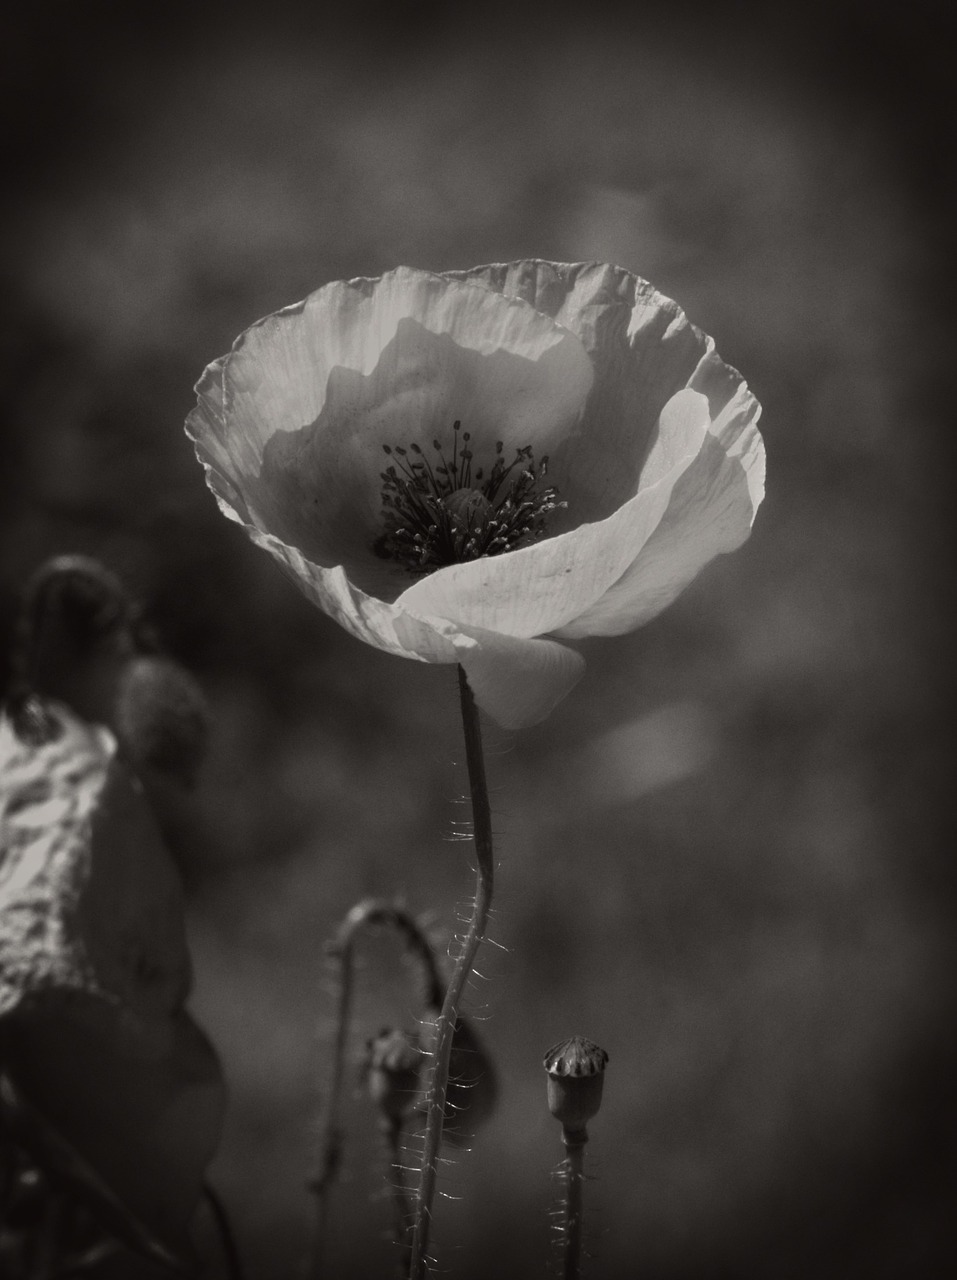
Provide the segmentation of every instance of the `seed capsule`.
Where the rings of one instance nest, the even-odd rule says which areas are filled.
[[[592,1041],[580,1036],[574,1036],[553,1046],[544,1056],[544,1066],[548,1075],[547,1090],[548,1107],[552,1115],[561,1122],[566,1131],[574,1132],[583,1131],[588,1121],[599,1111],[602,1098],[604,1072],[609,1059],[608,1053]]]

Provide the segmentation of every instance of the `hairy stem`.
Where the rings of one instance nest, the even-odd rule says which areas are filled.
[[[494,883],[494,863],[490,808],[478,711],[464,671],[460,665],[458,672],[461,705],[473,820],[473,835],[476,858],[476,890],[471,918],[436,1024],[427,1102],[427,1117],[421,1173],[416,1199],[409,1280],[423,1280],[428,1263],[429,1239],[438,1160],[442,1138],[452,1042],[464,989],[472,972],[476,956],[487,929]]]
[[[364,927],[387,926],[395,929],[403,938],[407,952],[415,957],[421,967],[425,983],[425,1001],[427,1005],[437,1005],[441,997],[442,983],[431,945],[412,915],[400,905],[380,899],[365,899],[348,912],[328,950],[336,966],[338,985],[338,997],[335,1018],[336,1032],[329,1085],[325,1104],[318,1171],[309,1184],[316,1198],[316,1219],[311,1260],[308,1272],[309,1280],[321,1280],[330,1193],[337,1178],[342,1157],[343,1135],[339,1120],[339,1107],[346,1067],[347,1049],[351,1020],[354,980],[353,959],[357,935]]]
[[[411,1224],[410,1200],[406,1188],[401,1122],[395,1121],[384,1126],[384,1130],[388,1153],[392,1199],[395,1221],[394,1237],[400,1254],[397,1272],[400,1277],[408,1276]]]
[[[563,1280],[579,1280],[580,1270],[583,1213],[583,1157],[587,1134],[584,1129],[571,1131],[564,1128],[563,1137],[566,1151],[565,1168],[566,1181],[565,1198],[565,1220],[563,1262]]]

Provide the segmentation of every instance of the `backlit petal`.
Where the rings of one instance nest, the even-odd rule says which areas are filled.
[[[522,301],[421,271],[399,269],[377,280],[362,279],[325,286],[301,303],[258,322],[239,339],[230,355],[210,368],[199,386],[200,406],[189,421],[214,492],[260,530],[275,535],[319,565],[344,564],[352,581],[386,599],[397,596],[406,584],[399,571],[376,557],[372,548],[382,529],[383,446],[421,445],[434,459],[433,439],[450,446],[455,419],[472,434],[477,466],[492,461],[500,439],[508,456],[529,444],[541,458],[576,425],[593,379],[592,366],[578,339]]]
[[[503,727],[511,729],[526,727],[542,721],[571,690],[584,673],[585,662],[581,655],[568,647],[548,639],[521,640],[488,632],[468,631],[469,636],[478,642],[473,647],[461,652],[459,660],[465,669],[478,705]]]
[[[512,636],[530,637],[552,632],[579,617],[621,577],[656,529],[669,504],[673,488],[698,453],[708,433],[708,401],[700,394],[686,389],[672,398],[661,415],[661,425],[646,468],[649,482],[634,497],[606,519],[510,553],[450,566],[419,580],[399,597],[397,604],[413,612],[454,619],[457,623],[480,627]]]
[[[566,638],[625,633],[647,622],[663,610],[714,556],[736,549],[747,537],[764,492],[765,458],[763,444],[756,426],[761,407],[742,382],[712,425],[702,451],[674,487],[668,508],[656,531],[621,578],[583,614],[557,632]]]
[[[689,385],[699,364],[714,349],[711,340],[690,323],[679,306],[632,273],[604,263],[558,264],[535,259],[446,274],[447,278],[473,281],[500,293],[525,300],[578,336],[595,367],[595,381],[580,424],[550,456],[549,477],[570,505],[552,521],[555,531],[607,516],[635,494],[641,469],[651,447],[661,409],[676,392]]]
[[[574,651],[554,641],[511,637],[437,617],[425,617],[369,596],[351,584],[341,566],[328,570],[306,561],[299,552],[271,536],[252,530],[249,535],[275,558],[308,598],[356,638],[397,656],[430,663],[448,664],[460,663],[465,669],[478,705],[505,728],[520,728],[540,721],[567,694],[584,672],[584,660]]]
[[[193,440],[197,457],[204,467],[207,483],[224,515],[241,523],[252,524],[252,519],[241,491],[231,476],[243,473],[242,452],[247,443],[242,436],[232,436],[224,413],[223,373],[226,357],[221,357],[207,367],[195,388],[199,402],[187,417],[185,427],[187,435]],[[255,456],[246,461],[248,466],[255,466]]]

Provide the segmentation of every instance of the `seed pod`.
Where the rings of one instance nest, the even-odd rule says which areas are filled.
[[[604,1071],[609,1059],[608,1053],[592,1041],[580,1036],[574,1036],[555,1045],[546,1053],[543,1064],[548,1075],[547,1090],[548,1107],[552,1115],[561,1122],[566,1131],[576,1133],[584,1130],[588,1122],[600,1109],[602,1097]]]

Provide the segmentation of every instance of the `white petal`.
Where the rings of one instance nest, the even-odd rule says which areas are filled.
[[[577,335],[595,366],[595,382],[578,429],[550,454],[549,478],[569,505],[567,512],[555,514],[554,531],[604,518],[634,495],[662,408],[677,391],[689,385],[698,366],[713,348],[712,340],[690,324],[680,307],[633,273],[605,264],[555,264],[536,259],[448,273],[447,278],[473,281],[502,294],[523,299]]]
[[[357,639],[394,655],[429,662],[458,662],[453,638],[421,619],[404,616],[395,606],[367,594],[352,584],[342,566],[327,568],[312,563],[299,552],[272,535],[250,528],[246,530],[255,543],[270,553],[307,598]]]
[[[214,492],[260,530],[275,535],[318,565],[344,564],[352,581],[386,599],[400,594],[408,579],[373,553],[382,528],[382,470],[388,461],[382,447],[420,445],[435,462],[434,439],[451,453],[454,420],[471,433],[476,468],[494,460],[496,441],[503,441],[506,457],[528,444],[540,458],[575,427],[594,378],[591,363],[577,338],[521,301],[420,271],[401,269],[376,280],[357,280],[325,286],[298,305],[261,320],[238,340],[230,356],[210,367],[197,389],[201,399],[188,424]]]
[[[539,437],[554,432],[554,415],[567,416],[570,398],[577,413],[592,381],[591,367],[579,344],[550,320],[514,298],[490,299],[487,291],[415,269],[401,268],[376,280],[360,279],[327,285],[299,304],[259,321],[238,340],[225,365],[225,409],[236,428],[265,443],[276,431],[289,431],[313,423],[328,402],[330,374],[339,369],[370,378],[380,366],[386,347],[394,350],[371,393],[354,392],[360,402],[341,404],[339,409],[369,408],[370,400],[388,413],[392,429],[400,437],[426,441],[438,429],[446,429],[449,410],[477,429],[501,427],[515,434],[515,443],[540,444]],[[352,419],[340,433],[351,434],[358,424]],[[463,363],[464,353],[488,358]]]
[[[186,434],[194,443],[196,455],[205,470],[207,484],[215,497],[222,513],[232,520],[248,525],[253,521],[240,489],[231,477],[237,470],[234,454],[242,445],[241,439],[231,440],[223,409],[223,368],[226,356],[209,364],[195,387],[199,402],[188,416],[185,425]]]
[[[666,514],[658,527],[628,570],[591,608],[557,632],[565,638],[619,634],[635,629],[660,613],[715,555],[733,550],[747,538],[764,491],[765,450],[756,425],[761,407],[742,383],[713,422],[701,453],[674,487]]]
[[[547,639],[520,640],[487,632],[470,631],[469,636],[477,641],[474,647],[461,653],[460,660],[479,706],[504,728],[516,729],[530,726],[544,720],[584,674],[585,662],[581,655],[566,646]]]
[[[555,631],[582,614],[617,581],[638,555],[666,511],[675,484],[694,459],[707,435],[709,420],[707,399],[696,391],[684,390],[675,395],[662,412],[659,432],[645,471],[640,491],[609,518],[513,552],[448,567],[419,580],[398,598],[397,605],[417,614],[448,618],[462,624],[520,637],[531,637]]]
[[[579,653],[552,640],[519,638],[474,627],[464,626],[447,619],[416,617],[396,607],[395,630],[418,656],[427,661],[454,661],[463,665],[478,706],[503,727],[513,729],[529,726],[544,720],[584,674],[585,662]],[[451,643],[454,657],[441,656],[441,642]],[[426,629],[431,629],[432,636],[428,639]]]
[[[459,663],[465,668],[478,705],[505,728],[519,728],[542,721],[575,684],[584,671],[584,660],[574,651],[554,641],[515,638],[472,627],[463,627],[448,619],[418,616],[400,607],[370,597],[351,584],[341,566],[326,570],[305,560],[300,553],[272,536],[249,530],[254,541],[272,554],[308,598],[356,638],[394,655],[425,662],[444,664]]]

